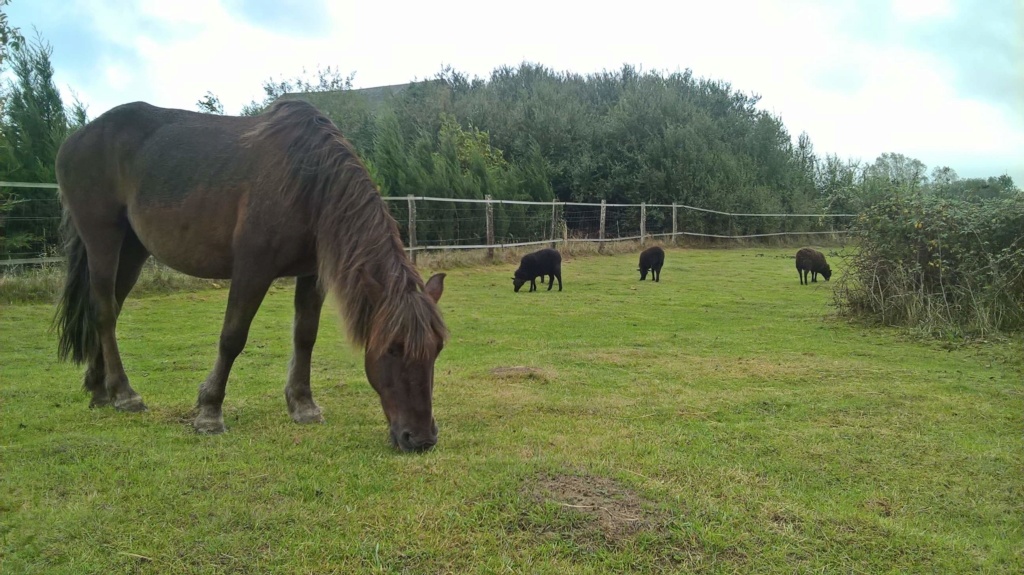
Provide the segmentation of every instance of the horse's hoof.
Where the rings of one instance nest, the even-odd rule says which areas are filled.
[[[218,419],[197,417],[194,421],[193,425],[196,432],[202,434],[214,435],[223,433],[227,430],[222,419]]]
[[[294,422],[301,424],[323,423],[324,419],[323,418],[321,409],[318,406],[310,409],[303,409],[292,412],[291,416]]]
[[[120,411],[131,412],[140,412],[148,410],[140,396],[134,396],[129,398],[121,400],[115,400],[113,404],[115,408]]]
[[[216,435],[222,433],[228,430],[224,426],[224,417],[220,415],[207,415],[200,412],[193,423],[193,427],[196,428],[196,432],[206,435]]]

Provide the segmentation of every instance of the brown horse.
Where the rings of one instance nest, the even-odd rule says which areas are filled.
[[[127,412],[147,409],[124,371],[115,335],[118,313],[149,255],[186,275],[231,280],[217,360],[199,389],[194,429],[208,433],[224,432],[222,408],[229,371],[245,344],[250,324],[275,277],[296,277],[293,351],[284,392],[290,417],[300,423],[323,421],[310,389],[310,363],[326,289],[332,289],[339,301],[351,340],[364,348],[366,377],[380,396],[393,444],[408,452],[429,449],[437,442],[437,428],[432,415],[433,370],[448,333],[436,303],[442,295],[444,274],[436,274],[425,283],[404,252],[396,224],[355,151],[332,122],[306,102],[285,101],[254,117],[227,117],[156,107],[140,102],[115,107],[70,136],[59,151],[56,167],[64,213],[68,275],[56,316],[60,358],[88,364],[83,387],[92,394],[91,406],[111,405]]]

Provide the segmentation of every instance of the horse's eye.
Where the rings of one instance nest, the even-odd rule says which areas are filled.
[[[393,342],[389,347],[387,351],[388,354],[394,356],[400,356],[404,355],[404,344],[400,342]]]

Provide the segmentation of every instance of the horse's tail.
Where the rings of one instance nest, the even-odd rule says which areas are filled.
[[[65,209],[61,226],[67,262],[67,276],[54,321],[59,336],[58,357],[64,361],[72,359],[77,365],[89,360],[101,349],[96,322],[96,314],[90,291],[90,280],[86,248],[70,215],[69,210]]]

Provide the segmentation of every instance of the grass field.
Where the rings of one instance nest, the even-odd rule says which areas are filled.
[[[126,369],[151,410],[140,415],[88,409],[78,367],[56,363],[51,304],[0,306],[0,573],[680,573],[1024,573],[1024,479],[1021,339],[962,346],[907,338],[894,331],[857,326],[832,317],[830,283],[799,286],[790,249],[669,249],[661,283],[638,282],[635,254],[570,258],[564,263],[564,292],[512,293],[510,264],[450,269],[441,305],[453,337],[437,363],[435,401],[440,444],[426,455],[403,455],[389,448],[380,402],[362,374],[362,357],[344,342],[333,307],[326,308],[314,361],[313,388],[327,423],[300,427],[289,420],[282,393],[290,351],[291,289],[275,286],[256,319],[245,351],[235,364],[225,403],[226,435],[197,436],[190,425],[197,386],[212,365],[227,292],[224,288],[129,299],[118,327]]]

